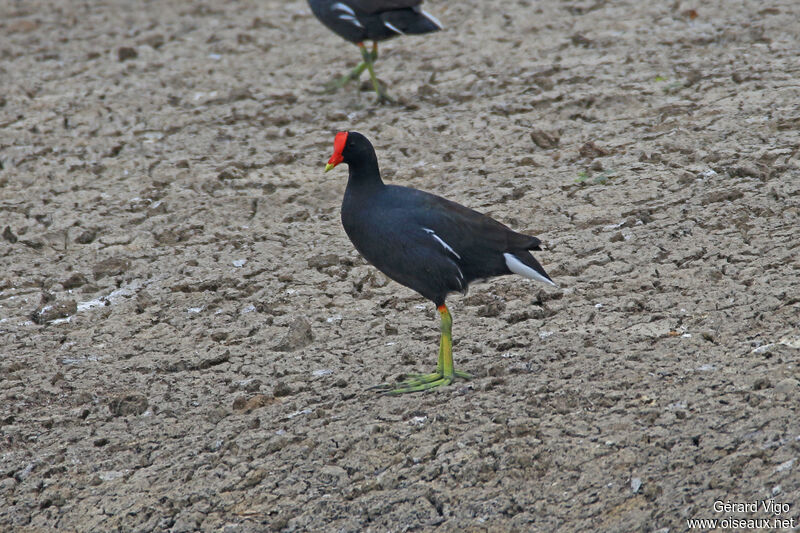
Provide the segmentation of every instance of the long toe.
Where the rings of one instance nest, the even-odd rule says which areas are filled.
[[[386,393],[394,395],[412,392],[421,392],[432,388],[450,385],[457,378],[468,380],[474,379],[471,374],[458,370],[453,370],[453,374],[446,376],[442,373],[438,371],[427,374],[408,374],[407,379],[397,384],[396,389],[394,385],[384,384],[374,386],[366,389],[381,393]]]
[[[397,388],[388,392],[387,394],[396,395],[414,392],[420,392],[438,387],[450,385],[454,379],[449,376],[441,377],[433,381],[427,382]]]
[[[399,383],[399,388],[404,388],[415,387],[423,384],[430,383],[443,379],[443,374],[436,372],[428,374],[413,374],[407,375],[407,379]]]
[[[443,374],[439,372],[435,372],[427,374],[406,374],[406,380],[402,382],[404,384],[412,382],[429,382],[434,381],[443,377]]]

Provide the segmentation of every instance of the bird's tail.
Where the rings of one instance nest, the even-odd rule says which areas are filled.
[[[432,15],[420,9],[418,10],[400,10],[385,12],[382,17],[385,23],[389,23],[395,28],[404,34],[423,34],[438,31],[443,29],[442,24]]]
[[[546,272],[538,261],[526,250],[521,251],[516,251],[512,253],[507,252],[503,254],[508,268],[511,272],[518,274],[527,278],[557,286]]]

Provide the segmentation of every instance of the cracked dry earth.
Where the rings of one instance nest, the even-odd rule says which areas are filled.
[[[27,531],[684,531],[689,518],[721,518],[712,502],[776,500],[800,515],[799,319],[800,315],[800,84],[798,3],[786,0],[767,2],[426,1],[447,31],[385,44],[376,69],[401,105],[377,106],[366,84],[323,95],[318,88],[356,62],[358,52],[319,25],[303,0],[50,2],[31,0],[0,5],[0,530]],[[373,270],[354,252],[337,219],[346,178],[344,169],[322,175],[336,130],[360,130],[374,141],[386,180],[432,191],[491,215],[546,242],[538,257],[562,289],[556,290],[512,276],[473,286],[468,297],[452,296],[456,364],[477,379],[428,393],[387,398],[364,389],[435,365],[438,333],[434,306]]]

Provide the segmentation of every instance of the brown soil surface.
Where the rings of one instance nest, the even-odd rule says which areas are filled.
[[[617,2],[573,0],[425,2],[448,28],[440,33],[384,44],[376,70],[402,104],[378,107],[367,85],[321,95],[319,88],[358,60],[357,50],[323,28],[300,0],[26,2],[0,3],[0,529],[6,531],[661,531],[684,531],[687,518],[766,517],[766,513],[715,513],[714,500],[748,502],[774,498],[800,515],[800,230],[800,5],[795,1]],[[432,304],[382,276],[355,254],[338,221],[346,169],[323,174],[336,130],[357,129],[375,141],[385,180],[428,190],[490,214],[514,228],[540,236],[548,248],[537,255],[562,290],[510,276],[473,286],[468,297],[452,296],[456,365],[477,379],[428,393],[387,398],[364,389],[435,365],[439,324]]]

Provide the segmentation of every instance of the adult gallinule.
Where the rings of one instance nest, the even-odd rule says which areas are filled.
[[[429,33],[442,29],[440,21],[420,8],[421,0],[308,0],[313,14],[328,28],[346,40],[356,44],[361,52],[363,61],[348,74],[328,85],[330,89],[336,90],[352,80],[358,79],[366,68],[369,72],[371,80],[380,102],[391,100],[379,83],[374,72],[373,64],[377,57],[377,43],[400,35]],[[363,41],[372,39],[373,45],[371,54],[366,48]]]
[[[491,218],[466,207],[432,194],[411,188],[383,184],[375,151],[368,139],[356,132],[339,132],[334,139],[334,151],[325,168],[326,172],[343,162],[349,164],[349,177],[342,204],[341,219],[347,235],[363,257],[390,278],[416,291],[434,302],[441,316],[441,335],[437,369],[434,373],[414,376],[391,393],[420,391],[451,383],[455,377],[470,378],[469,374],[454,369],[452,356],[451,317],[444,300],[450,292],[466,292],[469,282],[514,273],[549,284],[556,285],[528,250],[541,250],[538,238],[515,232]]]

